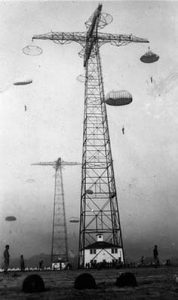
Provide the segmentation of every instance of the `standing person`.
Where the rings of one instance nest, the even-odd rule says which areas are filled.
[[[6,274],[9,267],[9,262],[10,258],[9,251],[9,245],[7,245],[5,246],[4,255],[4,271]]]
[[[153,250],[153,254],[154,260],[156,266],[159,265],[159,260],[158,253],[158,249],[157,245],[155,245]]]
[[[142,256],[141,259],[141,264],[143,267],[144,263],[144,256]]]
[[[21,255],[20,258],[20,268],[22,272],[25,271],[25,264],[23,255]]]
[[[43,260],[40,260],[39,263],[39,270],[43,270],[44,268]]]

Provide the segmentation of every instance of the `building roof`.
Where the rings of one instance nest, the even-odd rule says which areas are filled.
[[[104,241],[100,241],[96,242],[85,247],[84,249],[101,249],[116,248],[120,248],[120,246],[112,244],[113,243],[109,243]]]

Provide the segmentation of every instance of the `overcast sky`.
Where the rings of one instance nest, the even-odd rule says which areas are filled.
[[[32,44],[31,38],[35,34],[42,34],[52,31],[85,31],[85,22],[97,7],[98,2],[49,1],[2,2],[0,4],[0,138],[0,248],[1,253],[6,243],[10,244],[12,257],[24,253],[25,257],[41,252],[50,253],[50,242],[52,226],[52,215],[54,188],[54,169],[50,167],[31,166],[31,163],[43,161],[53,161],[60,157],[67,161],[81,161],[84,96],[84,85],[76,80],[77,76],[84,73],[83,62],[78,53],[81,49],[79,45],[74,43],[62,46],[49,41],[34,40],[33,44],[42,47],[43,53],[38,56],[25,55],[22,50],[25,46]],[[109,45],[102,46],[101,53],[105,91],[127,89],[133,96],[132,104],[122,107],[107,107],[114,165],[124,245],[145,243],[145,248],[151,252],[154,244],[158,244],[163,252],[170,256],[178,250],[178,207],[177,203],[178,193],[178,158],[177,154],[178,144],[178,120],[177,115],[178,101],[177,97],[178,89],[178,2],[152,1],[127,1],[121,2],[103,1],[103,11],[113,15],[113,22],[101,31],[118,34],[130,34],[149,39],[151,50],[160,56],[159,61],[153,64],[144,64],[139,59],[148,49],[148,44],[131,44],[121,47]],[[63,171],[68,232],[76,234],[68,219],[79,216],[81,176],[81,166],[66,167]],[[14,86],[13,81],[33,79],[33,83],[25,86]],[[9,215],[16,216],[17,222],[6,222],[5,217]],[[125,128],[125,135],[121,134],[123,124]],[[130,255],[128,246],[125,254]],[[27,105],[27,111],[23,108]]]

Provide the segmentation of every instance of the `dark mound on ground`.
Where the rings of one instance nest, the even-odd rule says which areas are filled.
[[[22,288],[23,292],[28,293],[33,293],[44,292],[45,290],[45,286],[43,280],[40,276],[36,274],[33,274],[28,276],[24,279]]]
[[[95,280],[91,274],[87,273],[82,273],[84,274],[81,274],[75,279],[74,288],[81,290],[84,289],[96,289],[96,285]]]
[[[133,287],[137,286],[137,282],[136,278],[134,274],[130,272],[125,272],[127,273],[122,273],[116,280],[116,284],[118,287],[122,287],[126,286]]]

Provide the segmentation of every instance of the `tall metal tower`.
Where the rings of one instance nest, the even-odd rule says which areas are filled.
[[[65,211],[64,190],[63,184],[62,167],[65,166],[69,166],[80,165],[80,163],[74,162],[69,162],[63,161],[59,157],[58,160],[53,162],[44,162],[34,163],[31,165],[50,166],[54,167],[55,171],[55,183],[54,194],[53,217],[52,234],[51,255],[51,263],[59,262],[67,262],[68,260],[68,247],[67,234],[66,215]]]
[[[139,38],[132,35],[103,33],[97,31],[112,21],[111,15],[101,13],[102,7],[100,3],[93,14],[85,24],[87,28],[87,32],[51,32],[46,34],[34,35],[33,39],[51,40],[56,43],[63,44],[73,42],[77,42],[83,47],[79,54],[84,57],[85,79],[84,121],[83,130],[83,143],[82,166],[81,192],[80,213],[79,251],[79,266],[85,266],[85,251],[86,247],[96,241],[96,234],[102,234],[105,242],[111,243],[121,249],[123,253],[122,257],[124,262],[124,256],[122,236],[119,213],[112,157],[105,100],[102,72],[100,53],[100,47],[105,44],[109,43],[116,46],[122,46],[132,42],[139,43],[147,43],[148,39]]]

